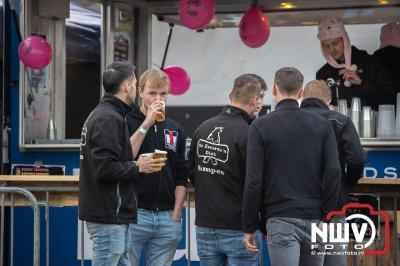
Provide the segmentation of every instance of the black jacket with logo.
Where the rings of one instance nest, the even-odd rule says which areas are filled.
[[[358,135],[353,123],[349,117],[337,112],[330,110],[326,104],[322,100],[315,98],[307,98],[302,101],[301,108],[320,115],[328,120],[334,129],[339,155],[339,159],[341,167],[341,174],[342,174],[340,187],[338,209],[340,210],[344,204],[348,202],[348,193],[349,189],[355,186],[360,178],[362,177],[364,165],[364,152]]]
[[[187,186],[188,173],[186,153],[186,137],[182,128],[178,123],[171,119],[167,118],[162,122],[156,122],[148,131],[141,145],[138,155],[146,153],[154,152],[155,149],[167,151],[167,162],[160,172],[149,174],[139,174],[139,179],[136,184],[136,188],[138,195],[138,207],[148,210],[173,210],[175,202],[175,190],[176,186]],[[129,130],[131,135],[139,128],[145,119],[145,116],[138,107],[134,111],[128,114],[127,118]]]
[[[375,110],[377,110],[380,104],[393,104],[395,100],[394,95],[394,88],[391,80],[379,60],[375,57],[362,50],[358,50],[356,47],[352,46],[351,62],[356,65],[358,68],[357,72],[362,81],[361,85],[353,85],[350,87],[345,87],[344,82],[339,74],[339,69],[333,67],[326,63],[316,74],[316,78],[320,80],[326,80],[330,78],[341,81],[341,82],[338,88],[339,94],[339,99],[346,99],[349,107],[353,97],[358,97],[362,99],[362,104],[370,106]],[[332,93],[332,104],[337,106],[336,99],[336,86],[331,87]]]
[[[329,212],[337,209],[338,195],[340,176],[340,167],[336,142],[333,130],[328,121],[319,115],[300,109],[296,100],[286,99],[278,103],[275,111],[259,118],[252,123],[249,130],[247,149],[246,180],[243,203],[243,232],[253,233],[257,229],[260,200],[264,199],[263,204],[267,218],[274,217],[288,217],[310,219],[323,219]]]
[[[244,110],[231,106],[226,106],[220,114],[202,123],[195,132],[193,137],[189,154],[189,163],[191,171],[190,176],[191,181],[195,184],[196,214],[196,219],[195,224],[198,226],[223,229],[228,229],[241,230],[242,200],[245,180],[246,148],[250,117]]]
[[[136,194],[134,190],[134,182],[138,177],[138,168],[133,161],[133,155],[129,137],[129,133],[125,115],[132,110],[129,106],[111,94],[105,94],[102,101],[91,113],[86,120],[83,126],[81,136],[80,167],[79,196],[79,219],[86,221],[99,223],[120,224],[136,223],[137,219],[137,211]]]

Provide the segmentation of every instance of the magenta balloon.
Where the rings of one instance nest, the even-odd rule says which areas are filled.
[[[28,67],[36,69],[40,69],[48,65],[52,58],[52,49],[48,42],[44,39],[40,37],[36,36],[31,36],[26,38],[20,43],[18,51],[19,57],[24,64]]]
[[[204,28],[211,20],[215,13],[215,0],[181,0],[179,7],[179,15],[182,22],[185,26],[191,29],[195,30]]]
[[[257,48],[261,46],[268,40],[270,33],[270,26],[268,17],[263,14],[256,6],[252,7],[245,13],[240,22],[239,29],[239,34],[242,41],[248,46],[252,48]]]
[[[171,84],[169,93],[173,95],[179,95],[183,94],[189,89],[190,85],[190,78],[187,72],[182,68],[178,66],[167,66],[169,67],[165,67],[163,71],[168,75]]]

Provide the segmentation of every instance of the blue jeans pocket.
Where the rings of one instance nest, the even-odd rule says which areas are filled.
[[[196,236],[197,252],[199,257],[202,257],[207,256],[208,252],[207,237],[207,233],[199,231],[197,227],[196,230]]]
[[[273,245],[279,247],[288,247],[296,243],[295,235],[295,225],[292,224],[281,220],[269,219],[268,218],[267,225],[267,240],[270,245]]]
[[[171,229],[175,231],[176,233],[176,241],[179,242],[182,238],[182,225],[181,220],[177,221],[177,220],[172,219],[172,211],[169,211],[169,219],[172,224],[171,225]]]
[[[126,241],[127,233],[127,225],[100,224],[94,223],[87,223],[87,228],[90,238],[93,242],[93,251],[97,253],[97,256],[105,257],[110,254],[121,254],[125,252]]]

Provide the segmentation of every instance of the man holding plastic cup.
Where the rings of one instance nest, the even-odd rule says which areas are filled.
[[[165,156],[167,157],[166,165],[160,168],[158,172],[150,174],[143,174],[137,183],[138,199],[138,223],[130,225],[131,242],[130,249],[130,258],[132,265],[139,265],[142,249],[145,248],[147,265],[171,265],[177,245],[181,238],[182,232],[181,220],[183,203],[185,198],[187,179],[187,162],[185,156],[185,141],[186,137],[181,126],[176,122],[166,117],[165,105],[170,85],[169,77],[162,71],[155,68],[144,72],[139,80],[139,94],[141,98],[141,105],[128,115],[127,119],[131,138],[131,142],[134,152],[134,156],[141,154],[155,158]]]

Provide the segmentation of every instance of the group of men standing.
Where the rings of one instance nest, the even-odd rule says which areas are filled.
[[[325,256],[321,253],[312,253],[311,224],[323,222],[330,211],[340,210],[347,201],[348,189],[356,184],[362,173],[364,157],[362,148],[355,127],[349,118],[329,109],[331,98],[331,91],[325,81],[312,81],[303,88],[303,77],[299,70],[291,67],[284,67],[276,72],[272,93],[277,103],[276,110],[270,114],[254,119],[262,87],[260,81],[251,74],[242,75],[235,80],[233,88],[229,96],[231,103],[218,115],[202,123],[194,134],[189,154],[190,178],[195,187],[196,209],[196,238],[201,265],[259,265],[259,252],[262,238],[267,239],[269,255],[272,265],[346,265],[346,256]],[[335,217],[334,222],[344,223],[344,217]],[[304,98],[300,109],[298,100]]]
[[[141,75],[138,88],[133,66],[129,63],[116,62],[107,67],[102,77],[105,94],[101,102],[88,117],[82,129],[79,199],[79,219],[84,220],[93,243],[93,265],[139,265],[142,249],[145,249],[147,265],[156,266],[171,265],[177,245],[182,236],[181,218],[188,177],[195,189],[196,227],[197,247],[201,265],[259,265],[261,241],[267,239],[271,265],[346,265],[346,256],[325,256],[311,251],[311,224],[323,222],[329,212],[341,209],[347,201],[349,188],[353,187],[362,175],[364,155],[355,127],[349,118],[329,109],[332,98],[332,90],[323,79],[312,81],[303,88],[303,76],[298,69],[291,67],[280,68],[275,74],[272,92],[277,104],[275,112],[258,117],[267,88],[265,81],[255,74],[244,74],[235,79],[229,98],[230,104],[224,107],[221,113],[202,123],[194,133],[188,155],[186,151],[186,136],[181,126],[165,115],[165,108],[170,82],[167,75],[161,70],[150,69]],[[332,54],[326,56],[334,63],[345,58],[342,30],[329,32],[336,22],[331,20],[327,33],[320,35],[322,49]],[[345,68],[344,73],[338,73],[342,78],[357,85],[364,83],[357,71]],[[156,149],[167,152],[166,158],[152,158]],[[335,57],[336,45],[340,46],[342,55]],[[335,217],[333,222],[344,223],[344,217]],[[137,90],[141,100],[140,105],[135,104]],[[339,44],[329,42],[333,37]]]

